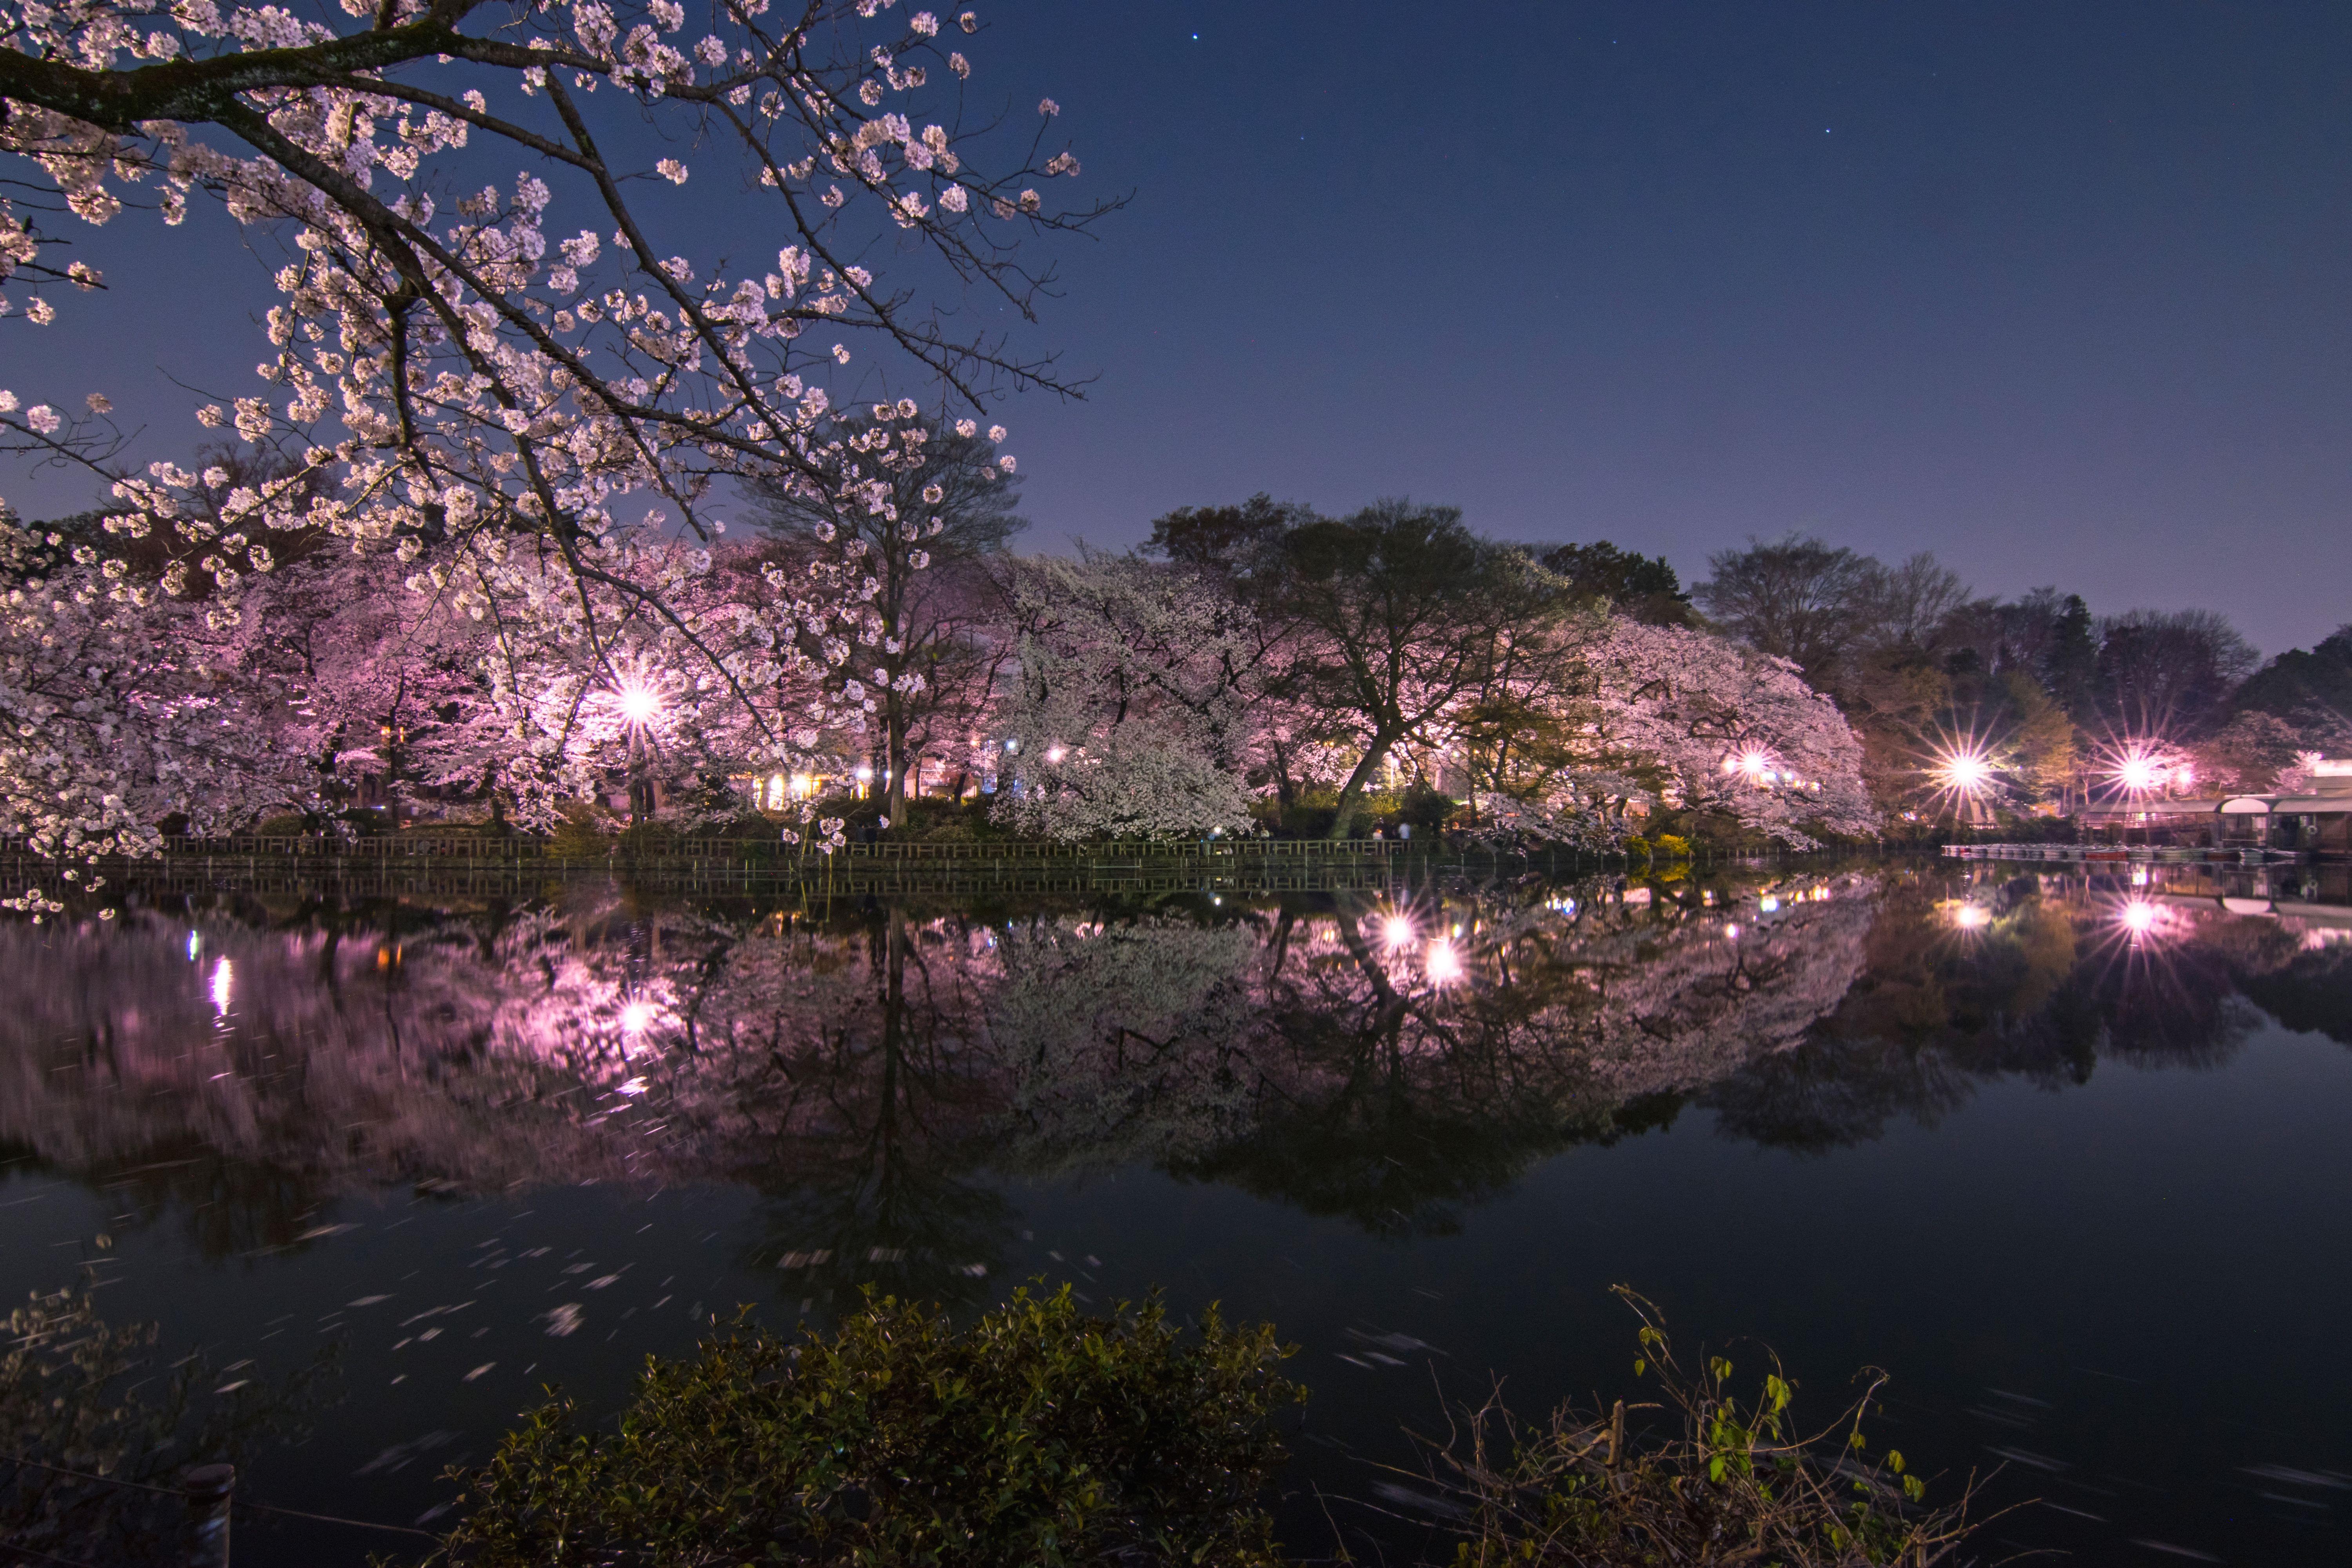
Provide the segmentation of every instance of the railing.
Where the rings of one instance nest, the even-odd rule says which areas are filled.
[[[163,840],[165,857],[395,858],[415,858],[499,861],[601,861],[616,858],[635,861],[821,860],[824,851],[768,838],[684,837],[641,844],[509,837],[398,834],[341,839],[306,836],[169,837]],[[1068,843],[1018,840],[851,842],[832,853],[850,859],[889,861],[1113,861],[1128,859],[1317,858],[1394,856],[1416,847],[1401,840],[1288,840],[1217,837],[1205,839],[1111,840]],[[23,839],[0,839],[0,854],[30,854]]]
[[[2307,858],[2304,852],[2268,848],[2256,845],[2231,844],[2220,847],[2200,846],[2129,845],[2094,842],[2063,844],[1994,842],[1945,845],[1941,853],[1947,858],[2077,863],[2098,860],[2120,860],[2179,864],[2293,861]]]
[[[830,854],[774,839],[685,837],[654,842],[404,833],[351,839],[270,836],[166,838],[160,858],[104,857],[89,867],[111,885],[192,892],[229,888],[296,893],[334,888],[348,893],[485,895],[560,879],[615,877],[682,894],[758,897],[795,889],[852,894],[1134,893],[1234,890],[1321,892],[1376,888],[1400,878],[1545,876],[1568,879],[1829,863],[1905,854],[1905,847],[1855,846],[1811,851],[1701,849],[1688,858],[1655,860],[1612,851],[1540,846],[1502,850],[1423,839],[1291,840],[1245,837],[1058,843],[1016,840],[850,844]],[[0,839],[0,879],[24,879],[61,900],[74,889],[55,880],[70,864],[34,855],[22,840]]]
[[[232,1508],[253,1512],[435,1540],[434,1532],[417,1528],[317,1513],[257,1502],[236,1495],[236,1469],[224,1462],[184,1468],[176,1488],[95,1474],[0,1452],[0,1467],[25,1468],[97,1485],[179,1499],[185,1509],[179,1561],[189,1568],[230,1568]],[[0,1540],[0,1552],[78,1568],[100,1567]]]

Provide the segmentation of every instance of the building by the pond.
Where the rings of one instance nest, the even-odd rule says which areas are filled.
[[[2087,807],[2080,816],[2084,838],[2094,843],[2164,845],[2352,857],[2352,759],[2322,759],[2301,769],[2305,783],[2289,792],[2222,795],[2199,799],[2142,798]]]

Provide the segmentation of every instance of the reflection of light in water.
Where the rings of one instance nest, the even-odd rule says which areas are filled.
[[[2146,887],[2148,883],[2148,873],[2145,868],[2134,868],[2130,876],[2130,885],[2136,888]]]
[[[625,1096],[636,1096],[645,1092],[646,1086],[644,1079],[640,1077],[634,1077],[618,1085],[617,1093]]]
[[[1460,959],[1450,940],[1440,939],[1430,943],[1425,959],[1425,972],[1432,984],[1443,985],[1459,979],[1464,972]]]
[[[1740,934],[1741,929],[1737,923],[1726,925],[1723,929],[1724,937],[1727,941],[1737,941]]]
[[[1045,758],[1049,764],[1059,764],[1066,755],[1066,749],[1057,744],[1048,749]]]
[[[188,934],[186,949],[188,960],[193,963],[196,960],[201,949],[201,938],[199,933],[192,929]]]
[[[1777,897],[1766,896],[1759,900],[1759,911],[1767,913],[1777,911],[1780,907],[1780,901]]]
[[[653,1021],[654,1010],[648,1002],[638,1000],[627,1003],[622,1010],[621,1021],[625,1030],[632,1034],[643,1033]]]
[[[1391,914],[1383,921],[1383,936],[1388,948],[1398,949],[1410,945],[1415,939],[1414,928],[1410,919],[1401,914]]]
[[[1962,906],[1954,912],[1955,922],[1963,929],[1979,929],[1989,924],[1991,917],[1990,911],[1980,906],[1969,904]]]
[[[211,978],[210,992],[217,1014],[224,1015],[228,1011],[234,981],[234,969],[232,962],[226,956],[217,960]]]

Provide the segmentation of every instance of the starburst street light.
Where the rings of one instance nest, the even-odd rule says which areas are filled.
[[[1936,768],[1937,776],[1945,787],[1956,793],[1971,795],[1980,792],[1990,784],[1992,773],[1991,764],[1981,752],[1964,749],[1951,752],[1940,758]]]
[[[2187,789],[2194,777],[2193,767],[2185,756],[2158,742],[2136,740],[2120,742],[2110,754],[2105,772],[2126,796],[2139,796],[2161,793],[2169,788]]]
[[[648,731],[664,712],[664,703],[657,679],[641,675],[619,677],[609,697],[626,726],[628,747],[628,772],[632,826],[641,825],[653,816],[656,794],[648,773]]]
[[[649,683],[633,679],[622,683],[616,691],[617,705],[624,719],[633,726],[643,726],[650,723],[660,714],[662,704],[658,691]]]

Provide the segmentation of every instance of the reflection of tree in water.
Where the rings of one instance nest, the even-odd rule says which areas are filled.
[[[764,1000],[757,1032],[765,1047],[750,1079],[735,1079],[716,1100],[699,1085],[693,1099],[729,1116],[772,1108],[780,1114],[767,1158],[748,1161],[740,1174],[762,1190],[765,1231],[751,1261],[782,1269],[782,1293],[829,1303],[867,1282],[899,1295],[946,1303],[975,1299],[1014,1234],[1015,1214],[1000,1192],[968,1179],[982,1158],[972,1143],[974,1125],[992,1100],[971,1034],[967,970],[949,957],[953,933],[939,927],[911,929],[903,910],[876,913],[866,931],[822,958],[804,942],[805,973],[850,981],[823,988],[833,1005],[802,1012],[774,1005],[793,981],[780,967],[766,984],[742,988],[744,1001]],[[709,1023],[735,1023],[724,992],[701,998]]]
[[[773,1272],[787,1300],[871,1282],[935,1299],[977,1294],[1005,1255],[1015,1221],[1000,1182],[1151,1164],[1400,1235],[1443,1232],[1553,1151],[1653,1126],[1687,1102],[1712,1107],[1728,1135],[1815,1150],[1877,1136],[1892,1117],[1940,1118],[1994,1074],[2063,1088],[2109,1057],[2145,1065],[2210,1065],[2238,1047],[2252,1017],[2232,984],[2335,984],[2342,972],[2272,922],[2192,920],[2126,937],[2108,888],[1979,887],[1983,929],[1958,931],[1935,883],[1906,876],[1790,877],[1699,889],[1509,887],[1418,896],[1399,910],[1355,898],[1103,917],[1049,901],[995,915],[909,906],[833,915],[650,903],[612,888],[573,889],[544,907],[428,912],[329,907],[0,931],[0,1138],[47,1166],[112,1186],[150,1219],[177,1209],[215,1254],[297,1244],[338,1194],[400,1184],[457,1195],[560,1180],[730,1181],[765,1194],[765,1234],[745,1260]],[[1460,971],[1433,979],[1431,941]],[[1411,940],[1391,941],[1392,913],[1412,921]]]
[[[1662,1100],[1719,1077],[1729,1066],[1790,1043],[1852,984],[1873,905],[1866,882],[1794,887],[1773,891],[1777,919],[1750,919],[1736,941],[1725,910],[1666,898],[1648,906],[1605,899],[1561,900],[1538,889],[1517,904],[1503,899],[1421,912],[1423,924],[1462,929],[1454,947],[1465,973],[1460,984],[1432,988],[1411,952],[1385,952],[1381,911],[1348,908],[1306,934],[1283,933],[1266,986],[1257,1063],[1265,1088],[1257,1124],[1244,1139],[1177,1168],[1192,1177],[1223,1181],[1389,1235],[1445,1234],[1458,1227],[1460,1212],[1505,1190],[1534,1162],[1563,1148],[1638,1129]]]
[[[474,934],[459,925],[415,933],[326,909],[279,926],[207,915],[193,921],[136,914],[112,927],[0,926],[0,1146],[22,1150],[35,1163],[106,1186],[146,1221],[176,1209],[208,1255],[295,1245],[324,1205],[343,1192],[414,1181],[489,1189],[532,1177],[551,1152],[583,1176],[621,1173],[615,1152],[556,1103],[537,1064],[490,1048],[506,970],[482,961]]]
[[[2319,1034],[2340,1044],[2352,1045],[2352,932],[2343,917],[2348,912],[2340,903],[2326,924],[2293,917],[2282,920],[2245,919],[2210,921],[2210,944],[2227,959],[2235,987],[2250,1003],[2292,1031]],[[2340,888],[2341,868],[2312,868],[2337,872]]]
[[[2290,1030],[2320,1034],[2342,1045],[2352,1046],[2352,943],[2303,949],[2276,967],[2252,973],[2240,972],[2237,982],[2247,999]]]
[[[2145,1068],[2218,1068],[2244,1047],[2280,985],[2273,976],[2335,973],[2315,963],[2300,934],[2278,922],[2150,899],[2115,878],[2066,880],[2026,876],[1974,894],[1984,925],[1962,931],[1949,918],[1958,884],[1915,880],[1897,885],[1871,935],[1866,974],[1801,1049],[1762,1058],[1703,1095],[1725,1135],[1814,1152],[1875,1140],[1896,1117],[1929,1125],[1969,1102],[1981,1081],[2011,1075],[2051,1089],[2087,1082],[2101,1058]],[[2134,907],[2147,912],[2144,930],[2126,917]]]

